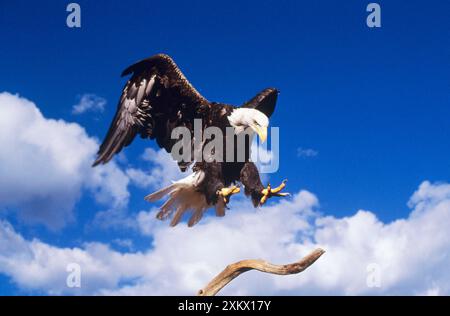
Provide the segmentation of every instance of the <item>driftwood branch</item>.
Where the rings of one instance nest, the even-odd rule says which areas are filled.
[[[275,265],[262,260],[243,260],[229,265],[203,288],[198,293],[199,296],[213,296],[234,279],[243,273],[251,270],[255,270],[266,273],[281,275],[288,275],[300,273],[313,264],[325,251],[319,248],[297,262],[291,264],[281,265]]]

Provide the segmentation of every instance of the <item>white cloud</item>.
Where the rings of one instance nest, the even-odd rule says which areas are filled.
[[[113,208],[97,212],[92,222],[88,226],[88,228],[93,230],[95,229],[112,230],[136,230],[138,227],[136,220],[131,216],[126,208]]]
[[[117,246],[124,249],[128,250],[133,251],[134,247],[134,243],[132,239],[124,238],[126,239],[119,238],[117,238],[112,240],[112,243]]]
[[[36,289],[52,294],[64,293],[69,294],[94,293],[100,288],[113,288],[118,286],[119,280],[124,280],[146,272],[135,266],[135,262],[142,263],[142,254],[127,254],[123,255],[102,244],[94,243],[87,244],[82,248],[58,248],[36,240],[28,241],[14,231],[10,224],[0,221],[0,271],[10,276],[19,287],[31,290]],[[66,280],[68,273],[66,269],[68,265],[74,263],[80,265],[81,271],[81,289],[67,287]]]
[[[316,247],[323,247],[327,252],[312,267],[300,275],[284,277],[251,272],[240,277],[224,290],[223,294],[405,294],[450,295],[450,257],[447,252],[450,247],[450,184],[422,183],[408,203],[411,210],[409,217],[384,224],[371,211],[359,210],[354,215],[342,218],[323,216],[316,212],[318,201],[314,195],[303,190],[289,200],[282,199],[259,210],[253,209],[247,200],[235,199],[225,218],[208,217],[193,229],[182,225],[173,228],[155,219],[156,209],[140,213],[133,219],[122,211],[128,202],[129,194],[127,187],[129,180],[138,186],[155,189],[183,176],[165,151],[148,149],[143,156],[153,166],[147,176],[142,170],[129,168],[125,174],[113,163],[94,169],[90,167],[99,144],[77,124],[45,118],[32,102],[8,93],[0,94],[0,210],[15,209],[22,219],[45,224],[52,228],[59,228],[74,218],[73,209],[84,189],[91,191],[98,202],[106,204],[110,209],[100,214],[151,237],[152,243],[145,252],[118,252],[101,243],[88,243],[78,248],[60,248],[35,239],[27,240],[6,221],[0,221],[0,273],[7,275],[21,288],[38,290],[54,294],[193,294],[229,263],[246,258],[263,258],[275,263],[285,263],[295,261]],[[66,286],[67,266],[70,262],[80,264],[82,271],[82,289],[71,289]],[[367,287],[368,266],[379,267],[380,288]],[[113,239],[113,244],[123,248],[132,247],[131,239]]]
[[[92,152],[91,155],[86,163],[88,168],[85,175],[85,186],[93,192],[97,201],[102,204],[108,205],[114,209],[124,208],[128,203],[130,194],[127,187],[130,180],[128,176],[113,162],[109,162],[108,164],[92,168],[91,165],[92,159],[94,152]],[[98,148],[97,144],[95,148]]]
[[[297,149],[297,157],[309,158],[318,156],[319,152],[316,150],[309,148],[304,148],[300,147],[298,148]]]
[[[172,158],[164,149],[156,150],[148,147],[144,152],[141,158],[150,164],[149,170],[145,170],[134,168],[128,168],[126,172],[132,183],[139,187],[144,188],[157,189],[169,185],[173,181],[187,176],[191,171],[184,173],[181,172],[177,164]]]
[[[102,97],[100,97],[94,94],[83,94],[80,98],[79,102],[72,107],[72,114],[78,115],[89,111],[94,112],[103,112],[106,104],[108,102]]]
[[[303,190],[290,200],[281,200],[260,210],[255,210],[247,203],[235,203],[224,218],[209,217],[192,229],[182,225],[172,228],[154,219],[156,210],[140,213],[137,218],[144,234],[151,235],[153,244],[143,253],[120,253],[98,243],[87,244],[82,248],[57,248],[36,240],[26,241],[5,222],[0,225],[0,271],[8,275],[22,287],[45,290],[50,293],[73,293],[65,287],[65,267],[68,262],[77,262],[81,264],[84,282],[80,292],[86,294],[193,294],[229,263],[246,258],[262,258],[275,263],[285,263],[295,261],[316,247],[322,247],[327,251],[313,266],[300,275],[278,276],[249,272],[236,279],[224,290],[223,294],[407,294],[450,295],[450,255],[450,233],[447,226],[450,221],[450,185],[424,182],[410,199],[411,214],[407,217],[386,224],[379,221],[372,212],[360,210],[355,215],[341,218],[320,215],[314,210],[318,205],[318,199],[312,194]],[[366,282],[368,275],[367,266],[373,264],[380,268],[380,288],[369,288]]]
[[[160,227],[161,223],[160,222],[155,220],[156,219],[156,215],[159,211],[159,207],[153,207],[148,211],[143,211],[139,212],[135,219],[136,226],[140,233],[145,236],[152,236],[157,228]]]
[[[128,180],[134,185],[140,188],[147,189],[151,192],[168,185],[173,181],[185,177],[192,172],[190,170],[183,174],[179,169],[176,163],[164,149],[155,150],[151,148],[147,148],[141,156],[141,159],[148,163],[148,169],[130,168],[126,169],[125,173]],[[122,207],[114,207],[105,211],[97,212],[93,221],[90,226],[105,229],[138,229],[138,222],[129,214],[128,210]],[[113,186],[118,181],[109,181],[107,185]]]
[[[140,158],[149,164],[148,169],[143,169],[130,167],[126,169],[124,174],[121,170],[117,169],[121,176],[125,177],[127,182],[129,182],[137,187],[152,191],[156,190],[168,185],[173,181],[179,179],[188,175],[192,171],[189,171],[184,174],[180,171],[176,163],[164,149],[155,150],[151,148],[147,148]],[[93,221],[90,226],[104,229],[137,229],[138,225],[135,219],[131,216],[126,208],[119,204],[111,208],[104,211],[97,212]],[[104,181],[99,177],[98,182],[104,185],[97,185],[98,190],[103,190],[110,188],[107,192],[114,191],[120,196],[123,188],[117,180]],[[104,201],[102,191],[99,191],[97,195],[99,200]],[[128,202],[128,190],[126,198],[118,199],[117,202],[123,201]]]
[[[16,209],[21,218],[29,222],[42,223],[53,229],[61,228],[68,222],[74,219],[73,212],[74,207],[84,188],[93,192],[97,201],[111,207],[119,207],[127,204],[129,194],[127,187],[129,179],[117,166],[114,162],[106,166],[92,169],[91,165],[98,147],[97,141],[88,136],[86,132],[80,125],[64,121],[45,118],[33,102],[18,96],[3,92],[0,97],[0,209]]]

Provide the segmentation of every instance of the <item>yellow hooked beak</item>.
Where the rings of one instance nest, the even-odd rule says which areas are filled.
[[[254,124],[250,126],[253,128],[252,129],[257,133],[261,141],[261,143],[264,143],[266,141],[267,137],[267,127],[264,127]]]

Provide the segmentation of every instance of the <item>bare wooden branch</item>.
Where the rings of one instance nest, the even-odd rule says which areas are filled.
[[[297,262],[291,264],[279,265],[272,264],[260,259],[252,260],[243,260],[229,265],[203,288],[198,293],[199,296],[213,296],[234,279],[241,274],[250,270],[255,270],[266,273],[281,275],[288,275],[300,273],[310,266],[321,256],[326,252],[322,249],[318,248]]]

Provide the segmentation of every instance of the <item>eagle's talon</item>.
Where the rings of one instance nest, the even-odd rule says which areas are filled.
[[[285,188],[287,180],[286,179],[282,181],[282,182],[277,188],[271,189],[271,192],[275,194],[280,192],[283,188]]]
[[[261,197],[259,205],[261,206],[265,204],[269,198],[274,196],[281,197],[286,197],[291,195],[288,193],[280,193],[280,191],[284,189],[286,185],[287,180],[283,180],[281,184],[277,187],[273,189],[271,187],[270,182],[267,187],[261,191],[262,197]]]
[[[274,193],[276,194],[272,194],[272,196],[282,197],[286,197],[290,196],[290,193]]]
[[[230,186],[232,187],[224,188],[223,188],[217,191],[217,195],[223,198],[224,203],[227,204],[228,204],[231,196],[240,192],[240,188],[237,186]]]

